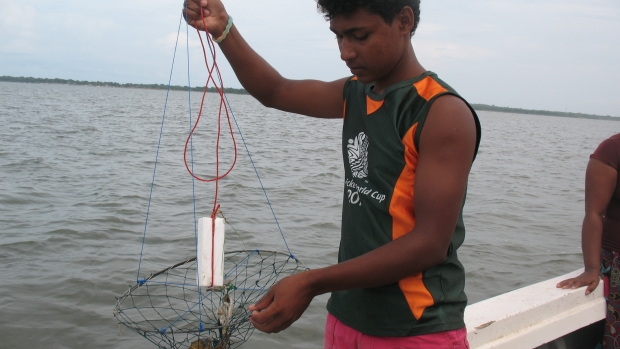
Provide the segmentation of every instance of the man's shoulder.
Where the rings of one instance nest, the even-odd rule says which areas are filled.
[[[445,94],[438,97],[434,102],[429,110],[427,118],[433,120],[432,125],[435,128],[444,132],[449,132],[456,128],[469,125],[470,127],[475,124],[474,114],[467,103],[461,98],[452,94]]]
[[[420,151],[423,152],[425,147],[421,143],[425,143],[431,149],[439,147],[452,147],[455,149],[460,149],[466,144],[475,144],[472,161],[476,156],[480,140],[480,125],[476,115],[465,101],[461,97],[451,94],[445,94],[437,98],[432,105],[426,118],[424,130],[420,136],[418,142]]]
[[[443,94],[437,97],[430,109],[428,114],[445,114],[449,117],[458,117],[456,118],[465,117],[470,119],[473,117],[473,113],[469,105],[459,96],[454,94],[453,94],[449,93],[447,94]]]

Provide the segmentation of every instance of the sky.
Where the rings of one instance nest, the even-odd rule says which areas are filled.
[[[564,111],[616,116],[620,117],[620,0],[422,0],[420,25],[412,40],[417,56],[425,68],[436,73],[470,102],[517,108]],[[171,71],[182,6],[182,0],[116,0],[94,1],[60,0],[0,0],[0,75],[134,83],[167,83],[171,75],[173,85],[188,85],[194,86],[203,85],[207,79],[196,31],[182,23],[174,67]],[[249,44],[286,78],[334,80],[351,74],[340,59],[334,34],[329,31],[329,25],[316,10],[315,0],[225,0],[225,4],[237,27]],[[218,59],[226,87],[242,87],[221,54]]]

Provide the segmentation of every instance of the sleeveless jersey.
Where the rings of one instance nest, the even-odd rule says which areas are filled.
[[[426,72],[418,77],[392,85],[381,96],[373,93],[371,85],[362,84],[354,76],[345,84],[344,97],[343,154],[345,178],[339,263],[358,257],[408,233],[415,227],[414,198],[414,185],[418,155],[419,136],[432,103],[443,94],[459,95],[432,72]],[[381,287],[333,292],[327,306],[328,311],[345,324],[365,334],[377,336],[400,336],[417,335],[459,329],[465,326],[463,316],[467,300],[464,290],[465,278],[464,269],[457,257],[457,248],[463,243],[465,232],[461,210],[446,259],[440,264],[421,273]],[[477,128],[476,153],[480,137],[480,125],[476,114],[472,108]]]

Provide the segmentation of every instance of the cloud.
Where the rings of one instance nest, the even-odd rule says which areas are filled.
[[[579,18],[588,17],[600,19],[615,20],[620,9],[617,5],[616,1],[594,0],[582,3],[570,3],[562,1],[553,0],[541,1],[540,0],[534,1],[501,1],[496,0],[487,2],[487,6],[491,9],[499,12],[508,13],[512,15],[525,14],[531,16],[544,17],[555,16],[569,16],[575,18]]]
[[[38,44],[36,23],[39,22],[37,10],[32,6],[19,4],[13,0],[0,0],[0,52],[9,53],[36,53]]]
[[[466,60],[481,61],[500,57],[498,53],[487,48],[471,46],[472,45],[461,45],[451,41],[419,40],[414,43],[415,50],[426,59],[436,60],[441,59],[451,59]]]
[[[423,1],[420,27],[413,39],[414,47],[424,67],[434,71],[460,91],[478,102],[544,109],[565,107],[567,100],[574,101],[573,111],[620,115],[620,102],[614,103],[620,87],[620,45],[620,7],[617,0],[447,0]],[[165,0],[115,0],[79,2],[75,0],[29,0],[25,6],[20,0],[0,0],[0,75],[16,75],[146,83],[167,81],[176,40],[182,2]],[[325,21],[317,12],[314,0],[223,0],[237,27],[253,48],[286,77],[331,80],[348,75],[349,71],[340,60],[336,42]],[[187,40],[185,25],[182,21],[174,78],[177,84],[186,84],[188,63],[192,71],[192,85],[204,79],[205,71],[201,47],[195,32],[189,28],[189,59],[185,49]],[[229,87],[240,87],[238,82],[222,56],[217,56]]]
[[[173,50],[177,42],[177,33],[170,33],[166,35],[155,40],[154,42],[157,47],[167,52]],[[201,48],[201,44],[198,38],[196,33],[192,29],[193,35],[191,33],[188,41],[187,39],[188,35],[184,32],[178,33],[178,44],[182,46],[182,47],[186,47],[189,42],[189,48]],[[206,41],[203,34],[203,40],[205,44],[205,48],[208,49]]]

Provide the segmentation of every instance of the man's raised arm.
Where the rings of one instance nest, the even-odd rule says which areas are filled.
[[[224,40],[219,44],[222,51],[231,65],[242,86],[263,105],[281,110],[315,117],[328,118],[341,118],[343,114],[343,99],[342,95],[346,78],[330,82],[326,82],[314,80],[292,80],[284,78],[248,45],[234,25],[231,26]],[[200,30],[205,30],[205,25],[214,38],[218,38],[225,32],[229,17],[221,0],[187,0],[183,12],[188,24]],[[201,7],[204,14],[204,21],[201,14]]]

